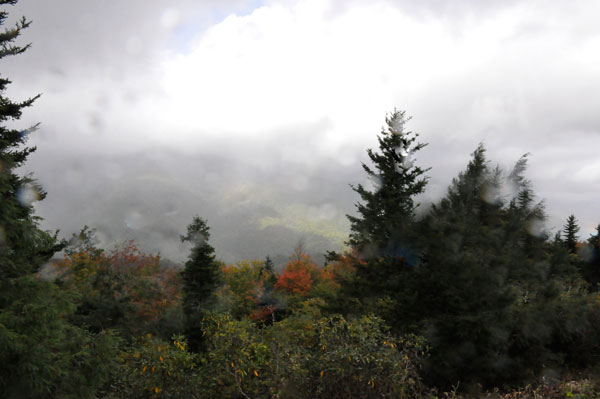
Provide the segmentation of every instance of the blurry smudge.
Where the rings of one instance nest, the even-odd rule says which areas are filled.
[[[3,225],[0,225],[0,245],[4,243],[6,240],[6,233]]]
[[[405,121],[404,118],[393,118],[390,125],[390,130],[392,134],[398,135],[403,133]]]
[[[17,199],[22,206],[28,207],[32,205],[32,203],[41,199],[41,194],[39,190],[35,185],[31,184],[26,184],[18,189],[17,194]]]
[[[369,176],[369,184],[367,185],[370,185],[373,191],[378,191],[382,188],[384,184],[383,179],[381,176],[377,175],[372,175],[374,176]]]
[[[589,262],[593,260],[593,251],[590,245],[584,245],[577,251],[578,259],[584,262]]]
[[[174,29],[179,24],[180,20],[180,14],[178,10],[174,8],[167,8],[162,14],[160,19],[160,23],[163,28],[169,30]]]
[[[54,281],[57,277],[59,272],[54,260],[46,263],[42,266],[37,274],[38,278],[45,281]]]
[[[483,189],[482,195],[482,199],[489,204],[494,205],[495,205],[499,204],[502,200],[502,194],[500,188],[495,186],[489,185]]]
[[[135,229],[140,229],[144,227],[144,217],[138,211],[134,210],[135,211],[132,211],[125,217],[124,222],[127,228],[137,230]]]
[[[536,218],[533,219],[527,222],[526,229],[529,234],[535,237],[542,237],[546,234],[545,228],[544,221],[540,219]]]

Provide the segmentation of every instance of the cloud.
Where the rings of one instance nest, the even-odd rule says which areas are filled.
[[[5,72],[14,82],[9,93],[21,99],[41,91],[45,95],[23,116],[25,126],[41,121],[43,126],[30,140],[40,148],[25,168],[35,172],[50,195],[38,208],[49,226],[70,230],[79,225],[102,223],[109,236],[127,235],[137,224],[151,242],[167,242],[166,237],[182,229],[194,213],[208,213],[231,221],[214,224],[231,229],[255,211],[282,222],[276,201],[287,201],[310,214],[331,204],[340,215],[353,211],[354,195],[346,185],[364,180],[358,164],[366,159],[363,149],[376,147],[376,136],[387,112],[397,106],[415,117],[406,127],[421,133],[421,140],[431,143],[415,159],[423,167],[433,167],[427,200],[437,200],[480,141],[486,142],[491,160],[510,167],[523,153],[532,152],[530,174],[537,192],[546,200],[555,227],[573,210],[589,232],[600,219],[591,201],[599,196],[596,149],[600,135],[600,29],[597,25],[598,4],[573,2],[427,1],[245,1],[171,2],[145,1],[92,3],[62,0],[49,5],[22,1],[17,10],[35,21],[23,40],[35,43],[31,51],[7,61]],[[259,212],[260,190],[270,193],[271,205]],[[235,192],[251,193],[228,203],[222,199]],[[75,202],[89,208],[73,216]],[[176,255],[181,249],[174,243],[168,251]],[[233,207],[228,217],[223,206]],[[121,222],[131,218],[129,228]]]

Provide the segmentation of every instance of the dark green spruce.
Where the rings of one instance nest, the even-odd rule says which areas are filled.
[[[29,175],[22,176],[16,171],[36,148],[25,145],[29,134],[35,130],[37,126],[15,128],[14,122],[19,120],[24,110],[32,105],[39,95],[20,101],[13,101],[4,94],[11,81],[1,75],[0,80],[0,365],[0,397],[8,399],[25,398],[32,399],[55,398],[95,398],[97,390],[107,379],[115,364],[114,340],[110,334],[93,335],[69,323],[67,318],[74,310],[73,302],[52,282],[44,280],[37,275],[44,265],[63,245],[57,241],[56,235],[42,230],[38,227],[39,218],[34,215],[33,201],[43,200],[46,194],[38,183]],[[14,43],[21,33],[30,23],[23,17],[16,24],[0,33],[0,58],[22,54],[30,45],[20,46]],[[0,24],[4,27],[8,14],[7,10],[0,10]],[[16,0],[0,0],[0,6],[16,5]]]
[[[578,233],[580,229],[578,222],[575,216],[572,213],[567,219],[566,223],[563,228],[564,237],[564,241],[568,251],[573,254],[577,254],[577,246],[579,238]]]
[[[371,166],[365,164],[361,165],[374,186],[371,190],[360,184],[351,188],[360,195],[356,216],[347,215],[352,227],[348,243],[353,249],[356,255],[354,266],[356,271],[350,280],[342,282],[342,288],[338,304],[331,304],[332,309],[343,312],[374,312],[385,319],[388,324],[395,328],[405,328],[406,313],[403,309],[409,308],[411,296],[405,293],[414,267],[419,261],[419,253],[415,231],[415,211],[418,206],[414,197],[424,192],[427,183],[426,170],[416,164],[415,154],[426,145],[417,141],[418,134],[406,130],[405,125],[409,119],[405,116],[405,112],[395,110],[386,119],[386,126],[378,137],[379,151],[368,149],[367,153],[371,161]],[[331,261],[337,254],[329,253],[328,257]]]
[[[406,242],[410,236],[415,210],[418,205],[413,197],[424,192],[427,181],[426,170],[415,164],[415,154],[426,145],[417,141],[418,134],[405,130],[405,125],[408,120],[404,112],[395,110],[386,119],[387,128],[384,128],[378,137],[379,151],[367,150],[372,166],[363,163],[362,166],[375,188],[369,189],[361,184],[350,187],[360,195],[356,216],[347,215],[352,227],[348,244],[359,251],[364,258],[371,258],[381,255],[402,256],[407,249]]]
[[[183,282],[183,309],[186,319],[185,328],[189,346],[192,351],[199,352],[203,351],[203,341],[202,320],[206,311],[210,309],[214,298],[213,295],[221,280],[219,264],[215,258],[214,249],[208,242],[210,236],[209,229],[206,221],[196,216],[187,228],[187,234],[181,237],[182,242],[190,242],[193,246],[189,257],[182,272]]]

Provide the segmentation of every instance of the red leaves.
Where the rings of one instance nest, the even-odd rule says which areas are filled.
[[[286,270],[280,275],[275,287],[278,289],[286,291],[289,293],[298,294],[306,297],[310,291],[313,281],[310,274],[307,270],[299,269],[295,271],[291,269],[290,271],[286,265]]]
[[[119,301],[125,301],[132,305],[131,309],[132,313],[129,317],[145,322],[159,319],[167,308],[178,303],[181,296],[181,280],[179,271],[174,268],[161,266],[160,255],[147,254],[138,249],[132,240],[117,245],[108,255],[102,250],[85,250],[70,254],[66,254],[64,260],[57,265],[60,276],[70,288],[92,298],[96,297],[100,299],[108,295]]]
[[[322,269],[311,260],[310,256],[302,251],[302,246],[298,246],[294,252],[274,287],[291,294],[297,294],[303,296],[307,296],[315,282],[322,279]]]

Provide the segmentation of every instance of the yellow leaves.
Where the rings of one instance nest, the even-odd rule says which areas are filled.
[[[148,369],[147,368],[145,365],[142,369],[142,372],[144,372]]]
[[[173,342],[175,346],[181,350],[182,351],[184,351],[185,350],[185,346],[179,341],[178,340],[174,340]],[[203,335],[205,334],[205,331],[204,330]]]
[[[257,378],[259,376],[258,372],[256,371],[258,370],[254,370],[254,374]]]
[[[321,370],[320,375],[322,378],[324,374],[324,370]]]
[[[160,388],[158,386],[154,386],[152,390],[157,394],[160,392]]]
[[[232,368],[235,368],[235,366],[233,362],[230,363],[230,364]]]
[[[162,348],[160,345],[157,347],[158,352],[161,352]]]
[[[135,352],[133,356],[133,357],[137,359],[137,358],[141,358],[139,357],[141,356],[139,352]]]
[[[161,356],[159,358],[161,363],[162,361],[163,363],[163,357]]]

